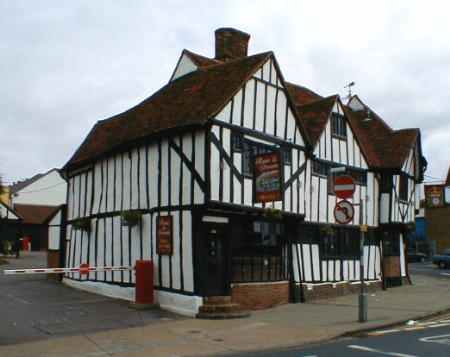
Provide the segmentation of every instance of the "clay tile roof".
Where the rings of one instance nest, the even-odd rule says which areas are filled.
[[[416,141],[419,134],[419,129],[411,129],[393,130],[374,112],[370,110],[369,116],[371,120],[366,120],[368,115],[366,110],[358,111],[352,111],[349,107],[344,107],[344,111],[355,134],[361,146],[365,151],[369,166],[378,168],[393,169],[397,169],[401,167],[409,152]]]
[[[183,52],[184,53],[199,67],[204,68],[212,65],[225,63],[219,60],[206,57],[185,49]]]
[[[15,211],[23,218],[23,224],[46,224],[51,217],[53,216],[60,207],[61,206],[46,206],[42,205],[20,204],[15,204],[14,207]]]
[[[321,134],[325,127],[333,107],[337,99],[337,96],[332,96],[319,100],[314,101],[304,105],[297,105],[297,110],[304,125],[306,129],[312,144],[315,145],[320,137]]]
[[[136,106],[111,118],[97,122],[87,137],[64,168],[75,167],[92,160],[113,150],[119,149],[164,130],[199,125],[203,125],[223,107],[240,88],[243,83],[256,71],[259,66],[271,56],[271,51],[219,64],[212,65],[190,73],[166,85],[154,94]]]
[[[303,105],[319,100],[324,98],[313,91],[305,87],[295,84],[287,82],[286,83],[286,88],[294,101],[296,105]]]

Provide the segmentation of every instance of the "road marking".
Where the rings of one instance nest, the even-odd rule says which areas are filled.
[[[446,276],[450,276],[450,273],[440,273],[440,275]]]
[[[438,324],[427,326],[430,328],[442,327],[449,326],[450,324],[450,323],[436,323]]]
[[[374,331],[367,334],[370,336],[378,336],[393,333],[404,332],[408,332],[427,329],[430,328],[434,328],[450,326],[450,320],[440,320],[438,321],[420,322],[415,325],[416,326],[407,327],[403,327],[395,329],[384,330]]]
[[[375,331],[371,333],[368,334],[370,335],[380,335],[392,333],[399,332],[402,330],[398,329],[389,329],[391,330],[387,330]]]
[[[426,328],[425,326],[419,326],[415,327],[408,327],[403,330],[405,331],[409,331],[422,330]],[[428,326],[431,327],[433,326]]]
[[[376,349],[368,347],[357,345],[348,345],[347,347],[351,349],[355,349],[367,352],[378,353],[386,356],[405,357],[419,357],[415,355],[414,355],[399,353],[393,352],[389,352]]]
[[[448,335],[441,335],[425,337],[419,339],[419,341],[423,342],[434,343],[445,344],[450,345],[450,334],[446,334]]]

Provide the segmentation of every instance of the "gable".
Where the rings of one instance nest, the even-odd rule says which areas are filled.
[[[185,51],[183,51],[179,59],[172,75],[169,81],[170,82],[182,76],[192,72],[198,69],[198,68],[193,61],[189,57]]]
[[[363,110],[366,108],[364,104],[362,102],[357,96],[353,96],[348,103],[348,105],[352,110],[357,111]]]
[[[65,203],[66,199],[66,194],[67,184],[56,169],[49,172],[35,181],[13,194],[12,200],[14,204],[19,203],[46,205],[59,205]]]
[[[417,142],[416,143],[409,151],[402,165],[401,170],[403,172],[416,179],[420,179],[419,178],[421,174],[420,169],[421,168],[420,161],[420,157],[421,155],[419,151],[419,146]]]
[[[314,155],[321,159],[338,163],[345,165],[367,169],[367,162],[363,152],[341,104],[339,100],[336,100],[329,115],[325,126],[320,135],[318,140],[315,145],[314,150]],[[345,127],[346,137],[340,137],[332,134],[332,119],[333,115],[337,115],[343,117],[345,121]]]
[[[215,119],[232,125],[244,127],[248,129],[263,133],[298,145],[305,146],[305,141],[303,135],[292,106],[274,57],[270,56],[254,73],[243,85],[233,97],[215,117]]]

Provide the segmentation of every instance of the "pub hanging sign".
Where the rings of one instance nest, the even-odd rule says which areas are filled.
[[[173,251],[173,223],[171,214],[166,216],[161,216],[157,217],[157,254],[162,255],[172,255]]]
[[[432,208],[440,207],[444,206],[444,186],[440,185],[426,185],[425,187],[425,191],[426,203],[427,207]]]
[[[282,183],[281,156],[279,152],[273,152],[269,153],[259,154],[255,156],[254,167],[254,201],[258,203],[266,202],[281,201],[282,199]]]

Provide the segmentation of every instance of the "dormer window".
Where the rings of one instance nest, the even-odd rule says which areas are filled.
[[[345,117],[343,115],[336,113],[332,113],[331,122],[331,131],[332,135],[342,139],[346,139],[347,138],[346,125]]]

